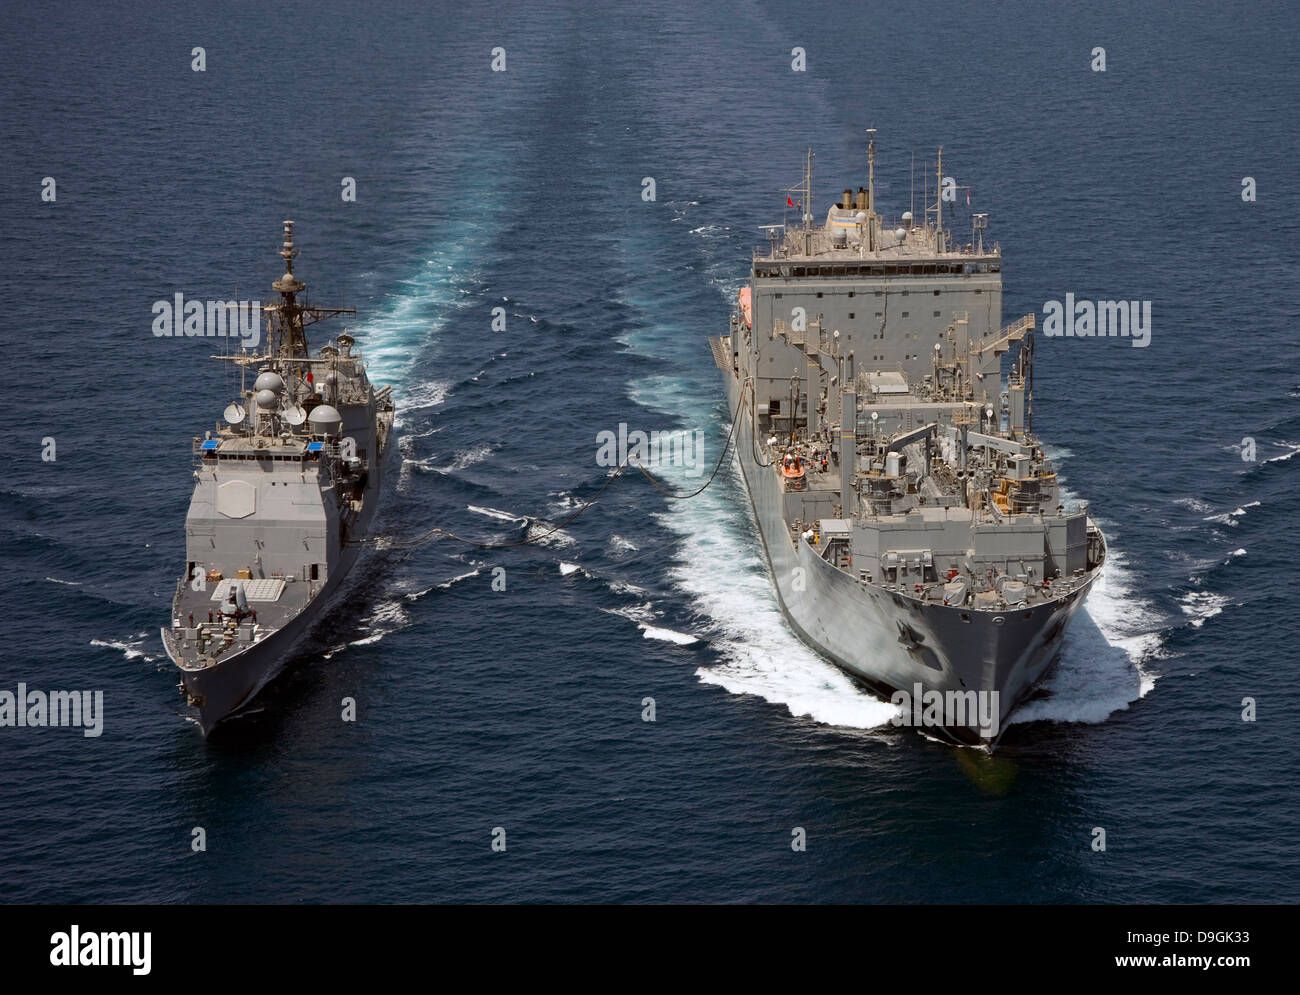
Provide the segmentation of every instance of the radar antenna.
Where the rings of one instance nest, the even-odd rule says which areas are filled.
[[[281,296],[281,303],[263,306],[262,310],[268,313],[269,345],[272,355],[284,359],[303,359],[309,357],[309,349],[305,332],[306,327],[326,318],[342,314],[355,314],[354,308],[318,308],[298,303],[297,296],[306,291],[306,286],[293,273],[293,260],[298,254],[293,241],[293,220],[284,220],[283,225],[283,246],[279,253],[285,261],[286,273],[271,285]]]

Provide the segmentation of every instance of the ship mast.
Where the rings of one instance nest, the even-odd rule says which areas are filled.
[[[810,229],[812,222],[812,192],[811,185],[813,152],[810,146],[807,151],[803,195],[803,221],[805,230]]]
[[[868,164],[868,180],[867,217],[868,239],[872,252],[877,249],[876,241],[875,206],[876,202],[874,190],[874,166],[875,156],[874,135],[877,129],[873,128],[867,128],[868,146],[867,150]]]
[[[939,146],[937,159],[936,214],[936,248],[939,253],[944,252],[943,235],[942,204],[943,200],[942,146]]]
[[[318,308],[298,304],[297,295],[307,290],[305,284],[298,280],[292,270],[293,260],[298,254],[293,241],[293,220],[284,220],[283,247],[279,253],[285,261],[286,273],[272,284],[272,288],[281,294],[281,304],[264,306],[262,310],[269,313],[268,324],[270,335],[269,349],[272,357],[287,360],[310,358],[309,348],[305,332],[307,326],[326,318],[342,314],[355,314],[354,308]]]
[[[868,127],[867,132],[869,140],[867,152],[868,156],[868,212],[875,213],[874,181],[874,164],[875,158],[874,135],[877,129]]]

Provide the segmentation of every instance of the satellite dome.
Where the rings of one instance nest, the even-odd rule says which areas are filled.
[[[863,211],[858,211],[855,217],[857,224],[864,224],[867,220],[867,214]]]
[[[278,400],[276,391],[266,388],[258,390],[255,395],[255,401],[259,408],[266,409],[274,408],[277,404]]]
[[[327,435],[335,433],[341,425],[342,417],[339,411],[330,404],[321,404],[313,408],[308,417],[308,421],[314,431]]]
[[[254,387],[255,391],[269,390],[277,394],[284,388],[284,380],[276,373],[272,371],[263,371],[255,380]]]
[[[895,230],[895,236],[899,242],[902,242],[906,236],[906,229],[901,227],[900,227]]]

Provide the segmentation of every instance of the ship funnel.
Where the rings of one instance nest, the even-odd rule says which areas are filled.
[[[841,205],[842,209],[847,211],[853,207],[853,194],[851,189],[845,189],[843,192]]]
[[[867,201],[868,199],[867,192],[860,186],[858,189],[856,197],[856,206],[858,210],[866,210],[869,206]]]

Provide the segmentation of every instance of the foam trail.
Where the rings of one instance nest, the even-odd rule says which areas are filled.
[[[1280,462],[1289,460],[1300,452],[1300,446],[1294,444],[1289,442],[1280,442],[1277,444],[1287,447],[1289,451],[1281,455],[1262,461],[1266,463]]]
[[[781,613],[748,515],[738,469],[734,467],[695,499],[673,503],[655,518],[685,539],[679,548],[680,561],[669,576],[710,622],[709,643],[723,658],[721,663],[699,668],[697,678],[737,694],[749,694],[786,707],[791,715],[831,725],[868,729],[889,723],[900,710],[861,691],[845,674],[801,643],[790,631]],[[634,402],[668,411],[707,409],[707,402],[690,404],[685,383],[667,378],[651,378],[631,389]],[[658,471],[668,487],[681,490],[696,480],[686,475],[686,468],[665,466]],[[710,415],[705,460],[710,465],[719,457],[724,436]]]
[[[474,513],[499,520],[514,522],[521,522],[526,521],[526,516],[517,516],[505,511],[473,505],[467,505],[467,510]]]
[[[152,662],[159,658],[146,653],[140,648],[147,633],[141,633],[125,641],[91,639],[89,645],[100,648],[114,649],[123,653],[124,658],[128,660],[141,659]]]
[[[1106,562],[1083,607],[1067,630],[1058,666],[1041,686],[1048,696],[1024,704],[1011,719],[1011,724],[1040,721],[1097,723],[1148,694],[1159,677],[1150,665],[1161,644],[1160,619],[1151,602],[1134,594],[1136,587],[1123,553],[1110,543]],[[1192,497],[1178,501],[1201,514],[1213,508]],[[1060,490],[1062,502],[1068,505],[1080,499],[1063,485]],[[1046,446],[1047,454],[1056,461],[1062,451]],[[1099,523],[1104,531],[1109,531],[1105,523]]]
[[[1260,506],[1261,501],[1252,501],[1241,506],[1230,512],[1207,516],[1204,520],[1236,527],[1241,518],[1247,515],[1249,509]]]
[[[1208,591],[1197,591],[1186,594],[1180,601],[1180,609],[1191,618],[1190,624],[1195,628],[1201,628],[1207,620],[1220,614],[1231,601],[1228,597]]]
[[[1049,696],[1025,703],[1012,717],[1010,724],[1039,721],[1099,723],[1146,695],[1155,685],[1158,676],[1149,666],[1160,645],[1162,636],[1155,629],[1157,621],[1149,603],[1132,595],[1132,582],[1121,553],[1111,547],[1106,564],[1085,603],[1067,631],[1059,665],[1041,687]]]
[[[666,641],[685,646],[697,644],[700,640],[695,636],[669,629],[642,624],[641,628],[645,639],[650,639]]]

